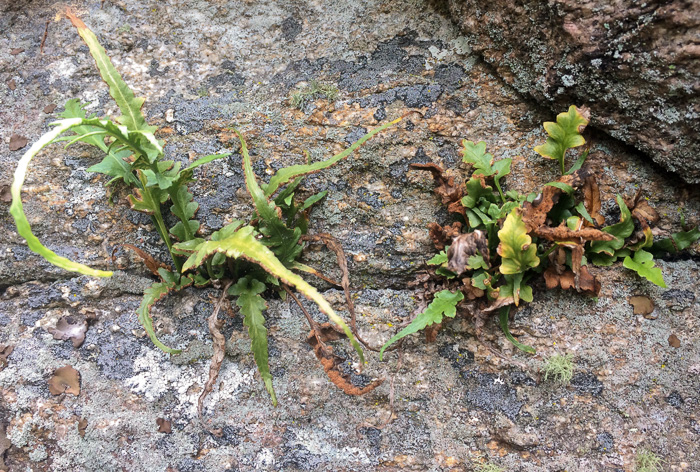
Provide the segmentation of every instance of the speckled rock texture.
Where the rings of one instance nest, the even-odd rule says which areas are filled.
[[[591,109],[596,127],[642,151],[663,167],[676,173],[688,182],[700,183],[700,49],[698,41],[700,29],[700,3],[696,0],[607,1],[603,0],[507,1],[447,0],[452,16],[470,39],[470,43],[506,82],[522,93],[558,112],[568,104],[588,105]]]
[[[309,326],[297,305],[269,293],[270,364],[280,405],[272,409],[249,349],[249,340],[239,315],[223,316],[227,354],[219,380],[204,405],[204,421],[221,432],[212,436],[196,418],[197,400],[207,377],[213,347],[206,322],[220,294],[217,289],[188,289],[159,303],[153,314],[161,340],[184,351],[171,357],[154,347],[135,318],[142,291],[154,280],[141,262],[121,245],[131,243],[166,262],[167,256],[148,218],[127,208],[125,191],[104,189],[105,179],[85,171],[101,157],[84,148],[55,146],[38,156],[28,175],[23,201],[35,233],[54,251],[116,273],[111,279],[80,278],[50,266],[28,250],[8,215],[7,186],[24,148],[9,150],[12,134],[36,141],[71,97],[83,99],[98,116],[117,112],[83,43],[66,20],[54,21],[58,7],[51,1],[1,3],[0,26],[0,238],[0,467],[14,471],[396,471],[405,470],[470,471],[487,462],[508,471],[549,472],[633,471],[636,453],[647,448],[663,460],[663,471],[699,471],[700,423],[700,259],[695,245],[686,255],[658,261],[669,288],[655,287],[618,265],[594,270],[604,285],[597,299],[545,288],[544,282],[535,280],[535,301],[516,312],[512,333],[538,350],[534,357],[515,350],[502,335],[495,319],[485,325],[485,341],[513,360],[503,360],[476,340],[472,321],[465,315],[447,323],[431,345],[417,334],[382,361],[369,350],[363,378],[385,378],[384,384],[364,397],[347,397],[330,383],[305,339]],[[414,315],[423,293],[409,285],[434,254],[425,226],[449,219],[434,194],[431,176],[408,168],[412,162],[441,164],[460,180],[467,174],[458,152],[461,139],[485,140],[494,156],[514,159],[505,187],[527,193],[558,177],[556,167],[531,149],[546,138],[541,123],[554,117],[524,100],[475,55],[445,9],[419,0],[379,1],[262,0],[258,1],[81,0],[73,2],[78,13],[95,32],[130,86],[146,100],[144,112],[166,143],[166,157],[184,162],[213,152],[230,151],[234,154],[197,170],[193,186],[204,236],[233,219],[251,217],[233,126],[246,136],[257,174],[265,176],[282,166],[303,162],[305,149],[315,161],[340,150],[376,124],[411,113],[399,125],[378,136],[345,161],[304,181],[303,195],[327,189],[330,195],[311,212],[311,232],[329,232],[341,241],[348,256],[359,331],[374,347],[382,344]],[[632,196],[641,188],[660,214],[659,237],[680,229],[681,221],[700,223],[700,190],[657,168],[631,148],[592,130],[589,164],[600,181],[605,217],[616,218],[615,194]],[[575,375],[568,386],[543,379],[541,364],[553,354],[572,354]],[[312,99],[299,110],[290,106],[289,96],[314,79],[338,87],[335,100]],[[80,373],[80,394],[51,394],[48,383],[56,369],[69,365]],[[50,334],[61,318],[87,321],[84,343],[77,347]],[[305,251],[305,262],[339,279],[334,255],[314,244]],[[634,315],[628,298],[647,294],[656,304],[652,319]],[[338,312],[347,317],[342,293],[311,278]],[[335,350],[354,362],[350,345],[337,341]]]

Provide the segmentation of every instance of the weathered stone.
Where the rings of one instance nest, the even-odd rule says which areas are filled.
[[[535,0],[512,1],[448,0],[451,15],[470,39],[470,45],[490,63],[507,83],[558,113],[571,104],[588,105],[592,112],[592,125],[644,152],[663,167],[678,174],[688,182],[700,183],[700,48],[697,37],[700,26],[700,3],[696,0],[654,0],[643,2],[632,0],[590,0],[583,2],[572,0],[539,1]]]

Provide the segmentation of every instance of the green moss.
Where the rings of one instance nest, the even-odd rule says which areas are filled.
[[[572,354],[567,354],[565,355],[553,355],[547,360],[543,366],[543,370],[545,375],[543,379],[547,380],[550,376],[555,381],[565,384],[569,383],[573,376],[573,369]]]
[[[476,472],[505,472],[505,469],[489,462],[488,462],[484,464],[479,464],[475,465],[474,470]]]
[[[308,102],[314,99],[323,98],[330,101],[334,101],[338,95],[338,88],[333,84],[322,83],[315,80],[312,80],[307,86],[293,93],[290,98],[290,106],[301,109]]]
[[[635,462],[635,472],[660,472],[661,459],[656,456],[653,452],[647,449],[642,449],[637,452]]]

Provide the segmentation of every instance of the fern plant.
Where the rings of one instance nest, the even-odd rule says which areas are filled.
[[[640,194],[627,201],[617,195],[621,214],[618,223],[605,226],[596,178],[583,167],[589,150],[584,150],[566,172],[566,152],[586,144],[582,134],[589,120],[588,109],[571,106],[567,112],[558,115],[556,121],[543,124],[548,136],[546,143],[533,149],[542,156],[557,161],[562,175],[557,181],[547,183],[539,192],[522,195],[512,190],[503,192],[502,179],[510,173],[511,159],[497,160],[486,151],[486,142],[463,141],[463,162],[471,166],[473,173],[462,188],[436,164],[412,164],[413,169],[431,171],[436,185],[435,190],[456,220],[444,227],[436,223],[430,225],[430,236],[440,253],[428,261],[428,265],[435,266],[434,276],[438,282],[433,301],[409,325],[394,336],[383,346],[382,352],[401,338],[432,325],[439,326],[445,317],[454,318],[458,307],[474,316],[478,336],[487,316],[498,310],[500,325],[507,339],[524,352],[535,353],[534,349],[519,342],[511,335],[508,326],[511,308],[534,299],[530,281],[543,274],[547,288],[573,289],[594,296],[600,291],[600,283],[588,270],[589,259],[593,265],[609,265],[623,257],[623,265],[655,284],[666,287],[660,269],[654,266],[654,254],[684,250],[700,238],[700,227],[674,234],[669,238],[654,243],[651,228],[659,216]]]
[[[165,345],[157,338],[150,311],[155,304],[169,294],[190,286],[203,287],[216,281],[227,288],[226,295],[235,298],[251,340],[251,350],[273,404],[277,403],[268,362],[267,332],[263,313],[267,305],[262,295],[271,288],[293,287],[317,305],[350,341],[363,365],[363,352],[351,330],[320,293],[292,270],[315,272],[297,261],[304,247],[302,237],[308,226],[308,209],[327,194],[322,191],[300,203],[295,200],[295,193],[305,175],[330,167],[348,156],[373,136],[401,120],[395,120],[375,128],[348,148],[328,160],[280,169],[267,184],[258,184],[245,141],[238,130],[246,185],[255,209],[251,222],[236,221],[211,234],[208,241],[198,236],[200,225],[195,218],[198,206],[187,186],[194,180],[193,171],[198,167],[231,154],[225,153],[201,157],[186,167],[164,157],[163,142],[155,137],[156,127],[148,125],[141,111],[144,99],[135,96],[115,68],[94,33],[77,17],[68,10],[67,15],[88,47],[99,71],[122,115],[115,120],[87,115],[83,103],[69,99],[59,121],[52,123],[53,129],[41,137],[22,157],[15,172],[11,190],[12,202],[10,210],[20,235],[25,238],[30,248],[58,267],[90,276],[109,277],[113,272],[94,269],[60,256],[44,246],[32,232],[22,206],[21,189],[31,160],[45,147],[55,142],[67,142],[66,147],[80,142],[97,148],[104,154],[103,160],[87,169],[111,177],[107,184],[123,184],[132,191],[128,198],[132,209],[149,215],[157,232],[169,251],[174,267],[168,268],[154,261],[150,266],[158,280],[147,289],[137,313],[140,322],[155,345],[167,353],[181,352]],[[223,339],[214,321],[209,325],[215,338],[215,357],[223,358]],[[179,221],[172,227],[168,227],[161,211],[166,204]],[[203,394],[207,394],[218,373],[219,362],[213,362],[208,385]]]

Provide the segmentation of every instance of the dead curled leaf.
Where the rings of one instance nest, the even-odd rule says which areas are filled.
[[[7,437],[5,429],[5,425],[0,421],[0,471],[8,471],[9,469],[4,462],[4,453],[12,446],[12,442]]]
[[[480,253],[487,265],[490,265],[489,255],[488,240],[484,231],[476,230],[472,232],[460,234],[453,238],[449,249],[447,253],[448,263],[448,269],[453,272],[459,275],[466,271],[469,257],[476,255]]]
[[[28,142],[28,138],[16,134],[12,134],[10,140],[9,147],[10,151],[15,151],[21,149],[26,146]]]
[[[86,418],[81,418],[77,424],[78,428],[78,432],[81,437],[84,437],[86,433],[87,425],[88,427],[88,422]]]
[[[578,288],[576,282],[576,274],[570,270],[565,270],[559,275],[554,267],[550,267],[543,273],[547,289],[551,289],[559,287],[565,290],[573,288],[580,292],[595,296],[599,294],[601,287],[600,283],[588,270],[587,266],[582,266],[579,273]]]
[[[442,226],[435,222],[433,222],[428,225],[429,232],[429,236],[434,245],[437,250],[443,250],[453,239],[461,234],[462,222],[455,222],[450,225]]]
[[[55,369],[54,373],[48,382],[49,390],[51,394],[56,395],[67,393],[77,396],[80,394],[80,373],[70,365]]]
[[[338,328],[330,323],[326,323],[317,325],[317,329],[312,329],[307,338],[307,343],[312,347],[317,358],[321,363],[326,373],[331,381],[346,394],[356,396],[363,395],[373,390],[383,383],[384,379],[375,380],[363,387],[359,387],[353,384],[350,370],[346,366],[347,360],[335,354],[331,346],[326,345],[327,342],[345,338],[345,334]]]
[[[646,296],[641,295],[638,295],[630,297],[629,302],[633,307],[633,313],[636,315],[642,315],[648,319],[655,319],[658,317],[654,316],[655,317],[650,316],[654,311],[655,305],[652,299]]]
[[[73,347],[77,348],[81,346],[84,341],[88,326],[87,319],[70,315],[61,318],[57,323],[55,328],[49,328],[48,332],[53,335],[54,339],[61,340],[72,340]]]
[[[130,244],[123,244],[122,247],[130,250],[136,253],[138,257],[142,259],[148,269],[150,270],[153,275],[160,277],[158,270],[160,268],[164,268],[169,271],[173,270],[167,265],[163,263],[157,261],[151,255],[139,248]]]
[[[0,371],[2,371],[8,364],[8,359],[9,355],[13,352],[14,346],[10,345],[0,345]]]
[[[454,177],[448,176],[444,170],[438,165],[433,163],[429,163],[423,164],[415,163],[410,165],[410,168],[417,170],[422,170],[431,172],[435,183],[435,187],[434,192],[441,198],[441,202],[446,205],[449,212],[461,214],[466,217],[465,207],[461,204],[461,199],[464,195],[464,185],[455,185]]]
[[[676,348],[679,348],[681,344],[680,340],[675,334],[671,334],[668,339],[669,346]]]
[[[564,192],[560,188],[548,185],[543,187],[542,192],[533,202],[525,202],[523,205],[522,219],[526,226],[527,233],[530,233],[535,231],[546,223],[548,213],[559,200],[561,196]],[[575,189],[581,187],[588,175],[586,170],[581,169],[571,174],[562,176],[558,182],[568,185]]]
[[[594,176],[590,175],[584,179],[583,189],[582,189],[584,197],[584,205],[591,218],[598,226],[602,226],[605,222],[605,218],[600,214],[601,206],[602,208],[600,197],[599,187]],[[589,221],[584,223],[590,225]]]
[[[163,418],[156,418],[156,423],[158,427],[158,432],[163,433],[169,434],[172,433],[171,421],[167,420]]]

